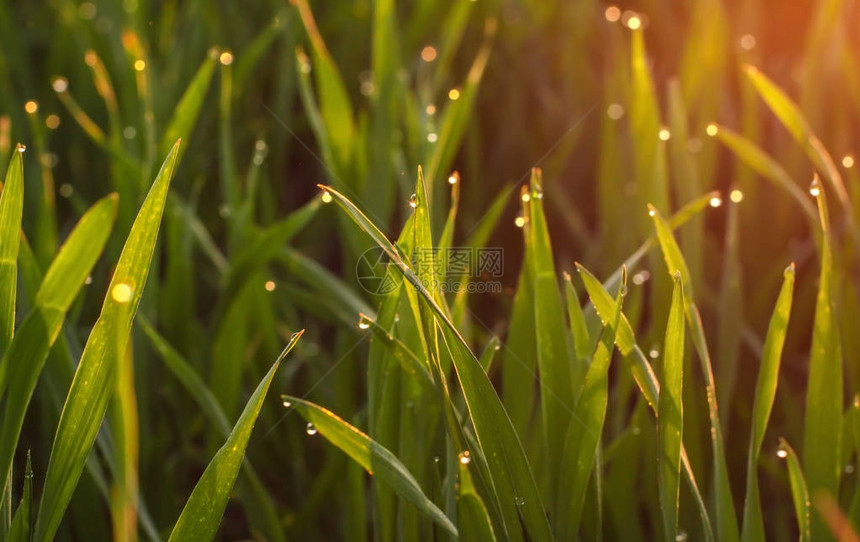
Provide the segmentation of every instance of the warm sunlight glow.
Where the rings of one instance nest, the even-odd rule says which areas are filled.
[[[710,199],[709,204],[711,207],[716,208],[721,206],[722,204],[722,200],[719,196],[715,196]]]
[[[706,134],[712,137],[717,135],[718,131],[718,126],[714,123],[709,123],[706,128]]]
[[[32,101],[27,101],[25,104],[25,110],[28,114],[32,114],[37,112],[38,108],[38,103],[34,101],[30,100]]]
[[[220,54],[219,60],[222,65],[228,66],[232,64],[234,59],[233,54],[229,51],[225,51]]]
[[[455,101],[459,99],[461,94],[459,90],[455,88],[449,89],[448,96],[450,100]]]
[[[431,62],[435,60],[437,56],[437,50],[431,46],[427,46],[422,49],[421,53],[421,57],[423,61],[427,62]]]
[[[632,15],[627,21],[627,25],[629,29],[634,30],[641,28],[641,19],[636,15]]]
[[[139,72],[143,72],[146,67],[146,63],[142,60],[138,60],[134,62],[134,69]]]
[[[730,196],[730,200],[735,203],[738,203],[742,201],[744,197],[743,192],[737,189],[735,189],[731,191]]]
[[[607,21],[612,22],[616,22],[620,19],[621,13],[619,8],[615,6],[610,6],[605,9],[604,15]]]
[[[667,141],[671,138],[671,134],[668,128],[664,127],[659,130],[658,135],[658,136],[661,141]]]
[[[842,162],[843,167],[848,168],[852,168],[854,164],[854,158],[852,155],[848,154],[844,156],[843,155]]]
[[[111,295],[114,300],[119,303],[126,303],[130,301],[133,294],[133,290],[128,284],[120,283],[115,285],[111,291]]]
[[[275,290],[276,289],[276,285],[274,281],[270,280],[269,280],[265,282],[264,286],[267,291],[271,292]]]

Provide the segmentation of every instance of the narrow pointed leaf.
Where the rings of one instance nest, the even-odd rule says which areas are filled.
[[[0,355],[5,351],[12,339],[14,324],[17,281],[17,257],[19,246],[19,239],[23,209],[24,194],[23,177],[23,159],[22,155],[24,148],[19,144],[10,161],[2,191],[0,195]]]

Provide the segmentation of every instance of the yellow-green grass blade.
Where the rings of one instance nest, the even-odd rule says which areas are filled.
[[[625,273],[615,301],[615,309],[611,321],[603,328],[602,335],[587,370],[574,410],[567,427],[564,444],[562,463],[557,475],[559,480],[557,500],[559,513],[556,528],[556,536],[563,541],[575,539],[579,530],[580,522],[592,472],[595,468],[606,414],[609,390],[609,366],[615,347],[615,331],[619,326],[623,297],[627,286]]]
[[[141,315],[136,319],[136,324],[141,328],[170,371],[188,392],[209,420],[217,429],[219,434],[225,439],[229,437],[231,429],[228,419],[214,395],[194,368],[152,326],[146,318]],[[247,513],[268,540],[277,541],[285,540],[275,506],[249,461],[244,461],[242,466],[247,476],[251,492],[245,507]],[[255,517],[260,519],[255,521]]]
[[[328,440],[374,476],[385,483],[404,499],[412,504],[420,511],[432,520],[451,536],[457,537],[457,529],[448,517],[429,499],[408,469],[392,453],[355,427],[340,418],[330,411],[300,398],[284,395],[283,399]]]
[[[717,126],[716,137],[750,168],[785,192],[798,204],[813,226],[817,224],[818,219],[815,206],[810,203],[805,191],[792,181],[790,176],[780,164],[772,158],[753,142],[741,135],[730,130],[723,126]]]
[[[811,506],[809,490],[800,461],[795,451],[785,439],[780,438],[778,455],[787,461],[787,465],[792,498],[798,529],[800,534],[799,538],[800,542],[808,542],[812,540],[811,531]]]
[[[813,132],[810,125],[797,106],[784,92],[754,66],[746,65],[744,71],[761,97],[795,139],[804,149],[817,170],[822,173],[835,193],[841,205],[846,210],[846,218],[854,216],[852,202],[843,180],[835,163],[823,144]],[[860,234],[855,223],[848,219],[847,225],[856,243],[860,243]]]
[[[824,187],[819,184],[816,179],[811,190],[817,194],[822,236],[821,263],[815,309],[809,367],[804,426],[803,470],[811,495],[823,490],[834,498],[838,497],[842,466],[840,456],[841,452],[843,395],[843,363],[834,295],[838,287],[836,278],[839,271],[834,267],[833,242]],[[817,514],[812,518],[811,531],[813,539],[824,536],[830,531]]]
[[[184,507],[171,533],[169,540],[174,541],[194,540],[204,542],[214,539],[244,457],[247,445],[268,390],[278,368],[302,335],[303,331],[293,334],[291,339],[249,399],[237,422],[224,444],[215,455],[201,476]]]
[[[737,540],[739,536],[726,461],[712,366],[700,315],[695,303],[687,265],[669,226],[657,209],[653,206],[649,206],[649,213],[652,218],[669,273],[680,271],[684,289],[684,305],[687,322],[690,328],[692,342],[700,361],[705,382],[711,430],[711,440],[717,532],[717,536],[720,540],[731,541]]]
[[[164,162],[136,219],[127,239],[106,295],[101,314],[94,326],[83,352],[63,408],[49,460],[34,540],[46,542],[53,539],[85,465],[87,456],[95,440],[114,388],[113,376],[118,357],[123,352],[149,271],[168,189],[176,161],[179,143],[178,141]]]
[[[659,466],[658,485],[663,524],[664,539],[668,541],[676,540],[678,519],[680,468],[683,427],[683,408],[682,399],[685,325],[684,320],[684,290],[680,272],[675,272],[674,277],[674,285],[670,312],[666,328],[663,365],[661,373],[661,392],[658,404],[658,462]]]
[[[213,75],[218,56],[218,49],[211,49],[207,54],[200,67],[189,84],[173,112],[171,119],[161,139],[158,150],[160,156],[166,155],[170,150],[177,140],[189,138],[198,118]]]
[[[23,422],[33,394],[51,347],[59,334],[66,314],[104,248],[116,217],[117,195],[111,195],[99,201],[83,216],[62,247],[49,268],[36,294],[33,307],[23,321],[10,346],[0,362],[0,398],[8,390],[0,427],[0,487],[4,486],[8,479]]]
[[[760,502],[757,466],[765,433],[776,393],[780,363],[791,311],[795,276],[795,267],[792,263],[784,272],[784,281],[770,320],[757,381],[752,417],[753,421],[751,432],[747,469],[746,490],[742,535],[742,542],[764,542],[764,523]]]
[[[23,210],[24,193],[23,178],[23,153],[25,148],[19,144],[10,160],[0,199],[0,355],[7,349],[12,339],[14,327],[17,281],[17,257],[19,246],[18,240],[20,233]]]
[[[13,518],[11,526],[6,539],[9,542],[30,542],[33,525],[33,507],[32,498],[33,474],[29,449],[26,462],[23,495]]]
[[[646,401],[656,416],[660,391],[660,385],[650,364],[636,341],[629,323],[622,311],[615,336],[616,346],[620,352],[631,365],[630,369]],[[615,302],[603,285],[586,269],[577,263],[577,269],[581,276],[587,291],[597,312],[604,319],[615,312]],[[686,451],[682,442],[681,457],[682,469],[695,499],[697,508],[701,518],[706,539],[710,541],[714,539],[709,513],[698,487],[695,475],[689,462]]]
[[[554,474],[560,472],[565,443],[565,428],[569,427],[573,402],[573,387],[571,377],[572,361],[568,347],[568,339],[563,308],[557,282],[548,227],[543,209],[543,190],[540,170],[534,168],[532,172],[529,205],[529,223],[527,234],[528,247],[526,264],[530,267],[533,279],[536,349],[540,386],[540,398],[544,453],[547,461],[548,487],[550,497],[557,495],[559,478]],[[580,387],[582,381],[574,383]]]
[[[392,260],[394,266],[413,287],[434,313],[457,373],[478,441],[487,460],[508,536],[514,540],[522,540],[521,524],[532,540],[551,540],[551,534],[538,489],[521,443],[507,414],[485,372],[463,338],[412,269],[405,262],[395,247],[369,219],[351,202],[341,194],[329,187],[320,187],[330,193],[356,224],[378,244]]]
[[[459,481],[457,508],[459,536],[461,540],[467,541],[471,540],[492,542],[496,540],[491,521],[486,507],[474,484],[468,467],[469,461],[464,461],[468,456],[461,455],[458,463]]]

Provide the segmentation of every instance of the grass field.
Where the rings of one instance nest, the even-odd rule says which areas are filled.
[[[850,0],[788,3],[723,1],[607,3],[485,0],[184,2],[54,0],[0,6],[0,538],[7,541],[185,540],[512,540],[856,540],[860,517],[860,187],[854,157],[860,108],[860,6]]]

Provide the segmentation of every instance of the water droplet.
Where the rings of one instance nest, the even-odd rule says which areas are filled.
[[[527,221],[527,219],[523,216],[519,216],[515,218],[515,226],[518,228],[523,228]]]
[[[756,40],[754,36],[750,34],[745,34],[740,38],[739,43],[742,49],[749,51],[753,49],[756,44]]]
[[[815,177],[811,183],[810,186],[809,190],[810,194],[814,197],[818,197],[820,195],[821,191],[819,182],[817,177]]]
[[[324,191],[321,197],[322,202],[325,203],[329,203],[334,200],[333,199],[332,195],[328,191]]]
[[[132,298],[133,293],[133,289],[127,284],[123,283],[118,283],[113,287],[111,291],[111,295],[114,300],[119,303],[125,303],[129,302]]]
[[[306,433],[311,436],[316,435],[318,432],[317,428],[311,423],[309,421],[306,426]]]
[[[438,456],[434,456],[433,461],[438,464],[440,462],[440,458]]]
[[[45,124],[49,129],[53,130],[59,127],[61,120],[59,116],[55,114],[49,114],[45,119]]]
[[[662,127],[658,132],[658,138],[662,141],[667,141],[671,138],[671,134],[670,130],[666,127]]]
[[[783,459],[787,457],[788,455],[788,451],[781,444],[777,450],[776,454],[778,458]]]
[[[419,206],[419,202],[417,194],[412,194],[412,195],[409,200],[409,204],[411,208],[415,209]]]
[[[25,102],[25,109],[26,113],[31,114],[33,114],[37,112],[39,107],[37,102],[32,100]]]
[[[59,193],[62,197],[67,198],[71,197],[74,191],[73,186],[68,183],[63,183],[59,188]]]
[[[426,106],[425,111],[427,115],[434,115],[436,112],[436,107],[434,104],[430,104]]]
[[[712,137],[717,135],[719,129],[716,123],[709,123],[706,128],[706,131],[707,135]]]
[[[358,324],[359,329],[364,330],[368,329],[371,327],[372,321],[373,320],[369,319],[366,315],[361,314],[360,317]]]
[[[290,408],[291,406],[291,402],[287,400],[283,400],[282,404],[284,408]]]
[[[18,152],[22,153],[26,151],[26,145],[22,144],[19,143],[17,147]]]
[[[310,62],[306,61],[300,63],[300,70],[303,74],[307,74],[311,73],[312,69]]]
[[[687,533],[683,531],[679,531],[676,535],[675,537],[675,541],[678,542],[684,542],[686,541],[688,537]]]
[[[471,457],[470,452],[467,450],[459,454],[459,459],[460,463],[464,465],[468,465],[471,461]]]
[[[276,288],[276,284],[273,280],[269,280],[265,282],[264,286],[265,290],[271,292],[275,290]]]
[[[226,50],[220,54],[219,61],[222,65],[227,66],[231,65],[234,60],[234,55],[228,50]]]
[[[426,137],[427,141],[431,143],[435,143],[438,139],[438,135],[434,132],[429,132]]]
[[[656,216],[656,211],[654,209],[650,209],[648,213],[649,215],[649,216],[653,217]]]
[[[676,280],[681,280],[682,276],[680,270],[676,270],[673,274],[673,278]]]
[[[854,164],[855,160],[853,156],[849,154],[847,154],[842,158],[841,162],[844,168],[852,168]]]
[[[522,506],[525,504],[525,500],[524,498],[520,496],[516,496],[514,500],[516,505],[518,506]]]
[[[455,88],[451,88],[448,93],[448,96],[450,100],[455,101],[459,99],[461,94],[460,90]]]
[[[521,198],[522,202],[526,203],[530,201],[531,199],[531,195],[528,193],[526,192],[522,194]]]
[[[448,183],[452,185],[453,185],[457,184],[459,176],[456,172],[455,172],[448,177]]]
[[[610,22],[616,22],[620,19],[621,13],[620,9],[613,5],[611,5],[605,9],[604,15],[606,20]]]
[[[145,70],[146,66],[145,60],[139,59],[135,61],[133,66],[136,71],[141,72]]]
[[[722,204],[722,200],[720,196],[714,196],[709,200],[709,205],[714,208],[720,207]]]
[[[855,470],[855,469],[854,465],[850,464],[849,464],[844,467],[844,472],[847,474],[853,474]]]
[[[626,296],[627,294],[628,289],[626,284],[622,284],[620,288],[619,292],[622,297]]]
[[[123,129],[123,136],[127,139],[134,139],[136,136],[136,129],[132,126],[128,126]]]
[[[435,60],[437,56],[437,50],[433,47],[428,45],[423,48],[421,52],[421,56],[422,60],[429,63]]]
[[[659,357],[660,353],[658,349],[656,347],[652,347],[649,352],[649,356],[651,359],[655,359]]]
[[[88,285],[92,284],[93,280],[92,276],[91,275],[87,277],[85,281],[85,284]]]

